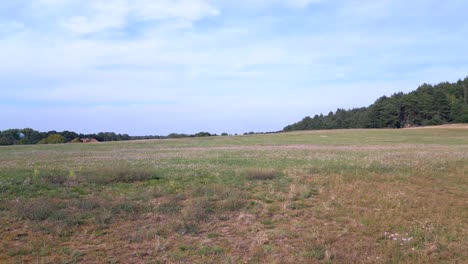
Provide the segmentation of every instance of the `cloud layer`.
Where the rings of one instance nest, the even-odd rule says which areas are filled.
[[[301,0],[289,1],[243,0],[237,1],[175,0],[119,0],[115,1],[37,0],[33,1],[6,1],[0,5],[0,56],[5,63],[0,64],[0,111],[12,114],[0,116],[0,129],[29,126],[40,130],[65,129],[87,132],[106,130],[137,134],[158,134],[207,130],[211,132],[235,132],[276,130],[307,115],[328,111],[336,108],[367,105],[381,95],[414,89],[423,82],[453,81],[468,74],[468,24],[464,18],[468,8],[462,1],[373,1]],[[87,117],[74,120],[73,116]]]

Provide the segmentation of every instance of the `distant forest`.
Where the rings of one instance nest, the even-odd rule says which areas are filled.
[[[399,128],[417,126],[437,125],[455,123],[468,123],[468,77],[455,83],[450,83],[446,82],[435,85],[423,84],[416,90],[407,94],[402,92],[394,94],[391,97],[383,96],[376,100],[373,104],[368,107],[357,108],[348,110],[342,109],[337,109],[336,112],[331,112],[326,115],[320,114],[313,117],[307,116],[302,120],[294,124],[286,126],[282,131],[309,130],[336,129],[359,128]]]
[[[285,127],[282,132],[301,130],[341,129],[352,128],[398,128],[416,126],[439,125],[453,123],[468,123],[468,77],[455,83],[446,82],[435,85],[423,84],[416,90],[407,94],[400,92],[389,97],[384,96],[368,107],[357,108],[348,110],[338,109],[325,115],[316,115],[312,118],[308,116],[299,122]],[[27,127],[23,129],[11,129],[0,131],[0,145],[54,144],[59,143],[79,143],[86,142],[86,139],[94,139],[100,142],[129,140],[158,139],[218,136],[207,132],[201,132],[194,134],[181,134],[173,133],[166,136],[151,135],[145,136],[130,136],[126,134],[117,134],[113,132],[102,132],[95,134],[80,134],[70,131],[56,132],[58,131],[40,132]],[[249,132],[243,135],[258,134],[265,134],[261,133]],[[220,135],[227,136],[227,132]]]
[[[201,132],[194,134],[181,134],[173,133],[166,136],[151,135],[145,136],[130,136],[127,134],[117,134],[113,132],[102,132],[95,134],[80,134],[70,131],[56,132],[58,131],[41,132],[28,128],[23,129],[11,129],[0,131],[0,145],[18,145],[41,144],[77,143],[92,142],[88,139],[94,139],[99,142],[133,140],[156,139],[184,138],[189,137],[203,137],[216,136],[218,135],[205,132]],[[223,133],[222,136],[227,136],[227,133]]]
[[[28,128],[24,129],[11,129],[0,131],[0,145],[16,145],[39,144],[51,144],[72,142],[75,143],[82,143],[81,139],[95,139],[98,141],[112,141],[129,140],[132,138],[126,134],[118,134],[111,132],[103,132],[96,134],[78,134],[74,132],[69,131],[57,132],[58,131],[41,132]]]

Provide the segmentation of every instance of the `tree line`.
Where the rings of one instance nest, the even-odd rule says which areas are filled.
[[[129,140],[132,138],[126,134],[117,134],[113,132],[102,132],[95,134],[79,134],[75,132],[69,131],[65,131],[59,132],[55,131],[41,132],[34,130],[30,128],[25,128],[23,129],[11,129],[0,131],[0,145],[17,145],[40,144],[51,144],[73,142],[81,142],[80,138],[81,139],[89,138],[93,138],[101,142],[110,141],[114,141]]]
[[[395,93],[389,97],[383,96],[378,99],[370,106],[346,110],[339,108],[334,112],[330,112],[326,115],[320,114],[313,117],[308,116],[294,124],[286,126],[282,131],[335,129],[358,128],[398,128],[416,126],[439,125],[453,123],[468,123],[468,77],[453,83],[445,82],[435,85],[423,84],[414,91],[409,93]],[[11,129],[0,131],[0,145],[52,144],[58,143],[81,142],[80,139],[93,138],[100,142],[130,140],[199,137],[218,136],[207,132],[201,132],[194,134],[184,134],[172,133],[166,136],[151,135],[145,136],[130,136],[126,134],[119,134],[112,132],[102,132],[95,134],[81,134],[71,131],[65,131],[59,132],[55,131],[41,132],[28,128],[22,129]],[[243,135],[263,133],[249,132]],[[227,136],[227,132],[220,135]]]
[[[75,143],[81,143],[83,139],[95,139],[100,142],[132,140],[157,139],[185,138],[190,137],[206,137],[217,136],[216,134],[212,134],[208,132],[201,132],[194,134],[184,134],[172,133],[166,136],[153,135],[141,136],[130,136],[127,134],[119,134],[112,132],[102,132],[95,134],[80,134],[70,131],[56,132],[58,131],[40,132],[27,127],[23,129],[11,129],[0,131],[0,145],[18,145],[41,144]],[[227,136],[227,133],[222,133],[221,136]]]
[[[445,82],[434,85],[424,84],[418,87],[415,91],[408,93],[395,93],[389,97],[383,96],[378,99],[370,106],[347,110],[338,108],[335,112],[330,112],[326,115],[320,114],[313,117],[308,116],[296,123],[286,126],[282,131],[309,130],[336,129],[359,128],[399,128],[415,126],[420,126],[437,125],[455,123],[468,123],[468,77],[453,83]]]

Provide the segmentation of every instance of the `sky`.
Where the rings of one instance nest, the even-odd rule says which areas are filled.
[[[170,133],[223,132],[232,133],[277,131],[305,117],[342,108],[367,106],[383,95],[414,90],[423,83],[453,82],[468,76],[468,1],[461,0],[235,0],[1,0],[0,5],[0,129],[29,127],[39,131],[68,130],[84,133],[108,131],[133,135],[166,135]]]

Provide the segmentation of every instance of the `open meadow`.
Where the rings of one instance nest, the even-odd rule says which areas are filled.
[[[118,142],[94,144],[67,144],[0,147],[0,263],[402,263],[462,263],[468,260],[468,125],[449,126],[395,130],[338,130],[284,133],[277,134]]]

